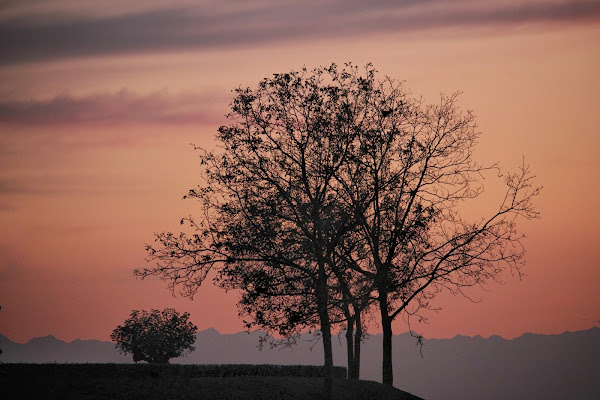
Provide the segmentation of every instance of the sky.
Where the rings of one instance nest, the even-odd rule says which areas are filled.
[[[515,170],[524,156],[544,190],[535,203],[543,218],[518,225],[526,236],[527,260],[522,280],[507,273],[503,283],[467,291],[470,299],[440,294],[435,303],[443,310],[426,314],[428,322],[411,327],[428,338],[448,338],[460,334],[514,338],[526,332],[552,334],[600,326],[600,119],[597,112],[600,101],[600,1],[510,0],[487,2],[464,0],[379,0],[367,2],[355,0],[163,1],[0,0],[0,307],[0,333],[19,343],[48,333],[69,341],[76,338],[109,340],[110,332],[127,318],[131,310],[172,307],[189,313],[200,330],[213,327],[225,334],[244,330],[236,308],[237,293],[223,291],[206,282],[193,300],[173,295],[159,279],[136,280],[133,269],[145,266],[144,244],[152,242],[154,232],[178,230],[180,218],[200,212],[198,205],[181,197],[199,182],[200,165],[190,142],[209,149],[215,146],[216,128],[225,123],[233,88],[252,86],[274,73],[346,62],[361,66],[371,61],[379,73],[404,82],[406,89],[432,103],[443,93],[461,91],[459,107],[474,110],[481,135],[474,158],[486,162],[498,161],[505,171]],[[502,193],[497,179],[489,176],[480,208],[491,207]],[[399,319],[394,326],[395,334],[407,331],[406,323]],[[379,329],[374,319],[369,328],[374,334]]]

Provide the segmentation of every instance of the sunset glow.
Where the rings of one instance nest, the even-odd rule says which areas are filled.
[[[514,337],[526,332],[557,333],[600,326],[600,120],[597,109],[600,102],[600,1],[505,0],[500,2],[455,1],[397,2],[292,1],[223,2],[178,0],[167,3],[156,1],[100,2],[35,0],[24,2],[0,2],[0,307],[0,332],[18,343],[49,333],[66,340],[94,338],[108,340],[111,330],[134,310],[171,307],[188,312],[200,331],[212,327],[225,334],[241,331],[234,292],[226,293],[207,282],[193,300],[172,295],[161,280],[135,280],[132,269],[144,266],[144,243],[153,241],[153,232],[180,229],[178,220],[199,210],[195,203],[180,198],[198,183],[199,167],[192,143],[212,149],[217,128],[225,123],[233,88],[256,85],[261,78],[277,73],[349,61],[358,66],[371,61],[380,73],[405,82],[405,87],[430,102],[438,101],[440,92],[461,91],[460,107],[473,110],[482,134],[475,159],[486,162],[498,161],[504,171],[516,169],[524,156],[544,188],[535,203],[543,218],[521,224],[519,230],[526,234],[527,262],[523,280],[507,275],[505,283],[467,292],[474,301],[442,294],[436,301],[443,311],[427,314],[428,323],[411,326],[428,338],[448,338],[457,334]],[[486,193],[470,212],[493,206],[501,190],[494,174],[486,177]],[[408,329],[399,318],[394,327],[396,334]],[[377,332],[376,317],[369,330]]]

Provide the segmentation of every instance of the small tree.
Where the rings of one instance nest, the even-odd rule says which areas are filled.
[[[111,339],[116,342],[116,347],[123,354],[132,353],[134,362],[145,361],[151,363],[164,364],[168,363],[169,359],[181,356],[187,350],[194,351],[195,334],[198,328],[187,319],[191,316],[187,313],[180,314],[174,309],[168,308],[161,311],[153,309],[151,312],[134,310],[124,324],[114,329],[111,335]]]

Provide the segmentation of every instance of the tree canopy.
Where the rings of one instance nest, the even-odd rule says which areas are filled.
[[[441,97],[438,104],[429,105],[410,95],[401,83],[389,78],[377,79],[375,69],[369,64],[362,70],[348,63],[342,68],[335,65],[280,74],[262,80],[256,88],[239,88],[231,105],[230,124],[222,126],[217,134],[218,150],[208,151],[199,148],[203,182],[185,196],[200,201],[201,215],[180,220],[192,229],[178,234],[163,232],[156,235],[155,243],[146,247],[153,267],[136,270],[138,277],[157,275],[189,297],[194,295],[211,270],[216,271],[216,283],[226,289],[241,289],[240,312],[250,330],[256,326],[289,338],[306,328],[319,328],[323,339],[325,365],[332,367],[331,325],[344,321],[349,332],[355,326],[358,345],[362,334],[361,314],[378,306],[383,330],[383,382],[393,384],[391,352],[392,322],[398,315],[411,315],[431,306],[431,301],[442,289],[460,293],[463,288],[496,279],[508,267],[519,273],[525,252],[516,229],[516,218],[537,218],[531,199],[539,192],[525,163],[518,172],[503,175],[507,190],[496,211],[473,222],[461,216],[461,210],[483,192],[482,176],[488,171],[498,171],[497,164],[480,165],[471,157],[479,135],[472,112],[459,110],[456,94]],[[348,349],[349,363],[354,352],[359,356],[359,348]]]
[[[289,338],[303,329],[318,326],[323,338],[325,363],[329,372],[333,366],[331,344],[331,321],[336,310],[332,305],[335,264],[334,251],[343,238],[357,224],[352,218],[352,211],[344,208],[339,198],[337,175],[353,173],[345,168],[355,152],[349,107],[361,101],[363,79],[358,73],[350,74],[332,67],[281,74],[261,81],[256,89],[237,89],[229,117],[233,124],[220,127],[217,139],[223,149],[217,153],[200,150],[205,184],[190,191],[187,197],[198,199],[203,207],[202,220],[185,219],[195,231],[192,235],[165,233],[157,235],[157,245],[147,246],[150,257],[158,262],[155,268],[137,271],[140,276],[158,275],[170,282],[173,288],[180,284],[185,294],[193,295],[215,264],[219,266],[217,281],[222,287],[242,289],[240,311],[249,328],[260,327]]]
[[[150,363],[168,363],[170,359],[178,357],[195,349],[193,345],[197,328],[192,322],[188,321],[189,317],[188,313],[179,314],[175,309],[168,308],[161,311],[154,309],[149,312],[142,310],[134,310],[126,321],[113,330],[110,338],[116,342],[116,348],[125,354],[132,353],[134,362],[143,361]]]
[[[428,105],[405,94],[400,84],[390,79],[377,82],[370,90],[374,91],[370,118],[358,129],[359,151],[351,166],[357,171],[351,181],[340,177],[344,193],[340,197],[352,208],[358,227],[351,235],[354,244],[352,249],[338,248],[350,269],[374,283],[383,333],[383,383],[392,384],[392,321],[400,315],[410,316],[431,308],[436,295],[445,290],[462,295],[464,288],[482,284],[489,280],[498,280],[504,270],[509,269],[520,275],[525,253],[516,225],[517,218],[530,219],[539,217],[533,206],[533,198],[540,192],[528,167],[524,162],[517,172],[502,175],[506,189],[497,206],[487,215],[471,221],[463,216],[468,203],[483,194],[483,175],[489,171],[500,173],[497,164],[483,165],[474,160],[473,153],[479,135],[472,112],[460,110],[457,104],[458,94],[442,95],[438,104]]]

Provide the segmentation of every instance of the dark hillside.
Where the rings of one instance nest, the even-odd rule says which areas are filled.
[[[289,376],[238,376],[214,377],[194,376],[195,365],[169,365],[151,366],[143,364],[2,364],[0,368],[0,384],[3,389],[3,399],[81,399],[86,400],[139,399],[150,400],[175,399],[232,400],[236,399],[279,400],[317,399],[321,397],[322,378]],[[419,400],[419,398],[402,391],[376,382],[364,381],[349,381],[338,377],[334,382],[333,400]]]

